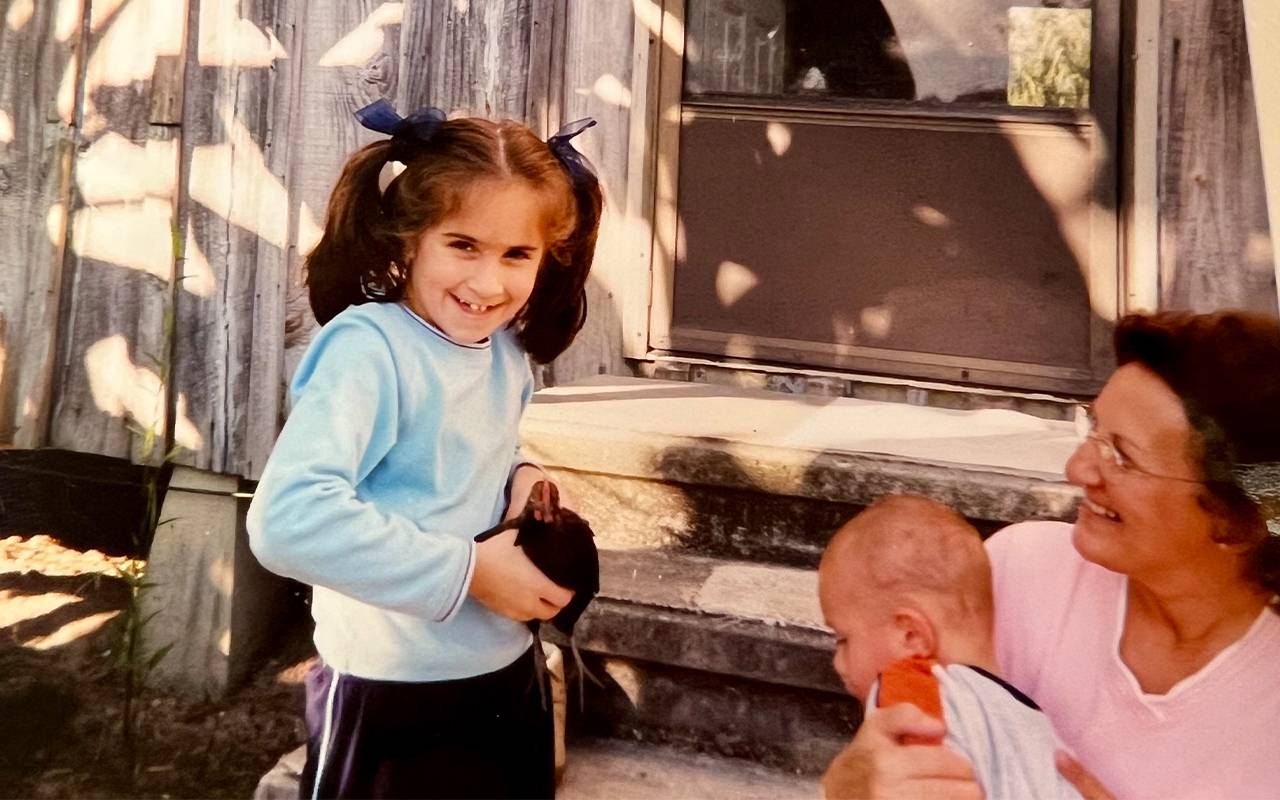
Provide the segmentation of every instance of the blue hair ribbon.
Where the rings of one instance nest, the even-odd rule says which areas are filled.
[[[572,145],[571,140],[598,123],[594,118],[587,117],[566,124],[547,140],[548,147],[564,166],[575,186],[579,185],[584,179],[596,180],[595,170],[588,160]]]
[[[445,112],[437,107],[426,107],[407,117],[401,117],[387,99],[381,98],[355,111],[355,117],[364,128],[391,136],[392,146],[388,152],[388,161],[407,162],[418,148],[428,143],[447,119]],[[571,140],[598,123],[595,119],[588,117],[565,124],[545,143],[565,168],[575,186],[587,179],[595,180],[596,175],[593,165],[572,145]]]
[[[406,118],[399,115],[388,100],[381,98],[355,111],[355,116],[362,126],[370,130],[391,136],[392,146],[388,153],[388,160],[406,163],[417,148],[428,143],[447,119],[445,112],[437,107],[423,108]]]

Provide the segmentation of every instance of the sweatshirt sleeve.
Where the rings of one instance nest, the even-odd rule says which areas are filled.
[[[540,465],[529,459],[524,453],[518,436],[507,481],[507,502],[510,502],[510,488],[517,469],[524,465],[534,466],[541,469]],[[521,416],[527,408],[535,391],[535,382],[526,356],[524,363],[524,379],[521,394]]]
[[[407,518],[385,512],[358,497],[356,488],[396,442],[399,417],[397,379],[392,354],[382,334],[363,320],[337,318],[323,328],[299,366],[290,391],[295,404],[268,461],[248,513],[247,526],[252,551],[267,569],[310,584],[325,587],[363,602],[390,610],[445,621],[461,607],[474,566],[474,544],[461,538],[424,531]]]

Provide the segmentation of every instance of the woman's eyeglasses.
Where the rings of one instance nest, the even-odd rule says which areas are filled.
[[[1202,484],[1206,482],[1199,479],[1166,475],[1150,471],[1136,464],[1119,449],[1113,440],[1096,431],[1096,421],[1091,407],[1087,405],[1080,405],[1077,410],[1075,421],[1077,437],[1080,442],[1091,442],[1097,455],[1104,463],[1112,465],[1118,472],[1128,475],[1142,475],[1148,477],[1197,484]]]

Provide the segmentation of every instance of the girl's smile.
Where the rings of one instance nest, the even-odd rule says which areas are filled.
[[[548,216],[545,197],[523,181],[512,179],[487,179],[471,184],[462,195],[457,210],[423,233],[414,252],[409,255],[409,276],[403,301],[414,311],[456,341],[470,344],[482,341],[510,322],[530,299],[545,248],[544,220]]]

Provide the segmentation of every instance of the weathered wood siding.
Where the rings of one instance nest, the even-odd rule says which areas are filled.
[[[1265,191],[1242,4],[1237,0],[1165,0],[1162,19],[1161,182],[1161,307],[1206,310],[1227,307],[1243,307],[1275,313],[1277,304]]]
[[[126,3],[12,3],[7,6],[5,36],[13,36],[16,49],[53,47],[44,66],[61,76],[49,119],[67,127],[64,140],[75,144],[75,154],[62,176],[74,179],[60,198],[40,209],[28,219],[27,233],[62,231],[65,246],[60,257],[40,246],[17,264],[38,282],[56,269],[61,277],[55,355],[44,368],[52,367],[52,390],[45,399],[48,422],[18,440],[121,456],[138,455],[130,418],[145,426],[162,420],[165,406],[162,383],[149,362],[164,355],[164,317],[171,277],[170,237],[175,191],[177,128],[153,122],[154,88],[161,60],[180,48],[185,12],[182,6],[168,7],[159,0]],[[40,17],[52,6],[58,16],[53,31],[32,22],[17,28],[11,23],[29,7]],[[14,141],[23,150],[30,140]],[[22,406],[32,396],[23,391]],[[60,44],[75,42],[70,51]]]
[[[382,95],[406,111],[432,103],[452,112],[522,119],[545,136],[567,121],[591,114],[601,124],[574,143],[593,161],[605,185],[606,213],[590,284],[588,324],[569,352],[539,375],[548,384],[593,374],[625,372],[622,321],[648,317],[649,194],[637,176],[652,170],[651,134],[654,97],[661,14],[650,0],[124,0],[89,3],[0,0],[0,214],[8,232],[0,236],[0,445],[54,446],[140,460],[141,429],[182,446],[184,464],[256,478],[286,413],[286,383],[313,330],[302,284],[302,260],[319,235],[327,200],[346,154],[377,137],[357,126],[350,112]],[[1167,0],[1164,6],[1161,168],[1163,301],[1172,306],[1266,305],[1275,296],[1242,22],[1238,4],[1229,0]],[[643,355],[645,341],[627,341],[625,352]]]
[[[65,211],[69,206],[75,137],[73,100],[80,75],[79,61],[82,21],[77,14],[60,13],[60,4],[12,1],[0,3],[0,150],[0,263],[0,442],[30,448],[44,443],[53,393],[53,354],[57,338],[65,233]]]

